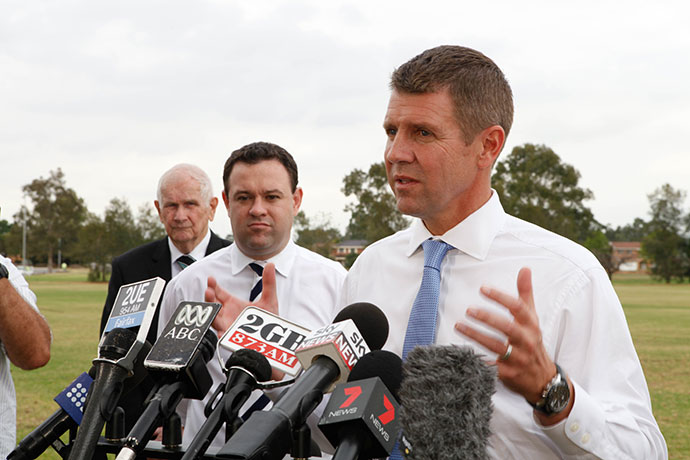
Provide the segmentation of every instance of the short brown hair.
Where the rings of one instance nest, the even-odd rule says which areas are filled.
[[[228,179],[235,164],[239,162],[250,164],[256,164],[262,161],[271,160],[278,160],[286,169],[290,178],[292,192],[295,193],[298,182],[298,174],[296,162],[292,156],[283,148],[275,144],[264,142],[256,142],[244,146],[234,151],[226,161],[223,173],[223,185],[226,195],[229,193],[229,188]]]
[[[455,115],[467,143],[471,142],[479,132],[490,126],[497,125],[501,126],[507,136],[511,128],[513,117],[512,91],[503,73],[495,63],[482,53],[466,47],[445,45],[427,50],[402,65],[392,73],[390,86],[392,90],[409,93],[431,93],[448,89],[455,105]]]

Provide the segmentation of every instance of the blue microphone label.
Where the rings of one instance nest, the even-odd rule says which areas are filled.
[[[81,424],[87,394],[93,380],[85,371],[61,392],[54,399],[59,406],[69,414],[71,418],[75,420],[77,424]]]

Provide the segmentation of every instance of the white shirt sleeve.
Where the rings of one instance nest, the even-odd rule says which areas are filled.
[[[560,318],[561,326],[547,329],[551,335],[558,333],[555,359],[570,377],[574,387],[574,405],[567,419],[551,427],[541,427],[535,419],[542,432],[557,446],[564,458],[664,459],[668,457],[666,445],[652,414],[650,398],[644,376],[630,335],[622,308],[614,290],[602,269],[593,269],[570,287],[568,295],[564,297]]]

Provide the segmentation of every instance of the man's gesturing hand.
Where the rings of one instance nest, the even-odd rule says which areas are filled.
[[[483,295],[507,308],[513,318],[511,319],[477,308],[468,308],[467,315],[504,334],[508,338],[506,342],[482,333],[462,322],[456,324],[456,330],[496,353],[499,358],[495,361],[499,377],[506,387],[519,394],[532,403],[539,401],[543,389],[556,373],[555,363],[548,355],[542,341],[542,336],[534,302],[531,275],[529,268],[521,268],[517,280],[518,298],[514,297],[495,289],[483,286],[480,291]]]
[[[212,324],[218,335],[220,337],[248,305],[252,305],[256,306],[272,313],[278,315],[278,304],[276,286],[275,264],[269,262],[265,267],[263,273],[263,284],[262,293],[258,301],[251,302],[237,298],[218,285],[214,277],[209,277],[207,282],[208,286],[205,292],[205,301],[221,303],[222,307]]]

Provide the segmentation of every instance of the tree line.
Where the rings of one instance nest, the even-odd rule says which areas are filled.
[[[165,231],[151,205],[141,205],[136,216],[125,199],[114,198],[109,202],[102,217],[88,210],[83,200],[73,189],[68,187],[62,170],[58,168],[46,178],[41,177],[21,187],[28,204],[22,206],[14,216],[11,224],[6,220],[0,220],[0,252],[21,261],[24,237],[26,241],[26,258],[30,261],[46,265],[50,271],[58,259],[71,264],[90,265],[89,280],[106,280],[106,267],[114,257],[136,246],[165,236]]]
[[[632,223],[612,228],[597,221],[586,203],[594,199],[593,193],[580,185],[580,174],[573,166],[563,162],[557,154],[547,146],[528,143],[514,148],[511,153],[497,163],[492,178],[492,185],[498,192],[506,212],[536,224],[582,244],[593,252],[610,275],[620,267],[612,254],[611,241],[641,241],[642,255],[648,262],[653,276],[668,282],[690,280],[690,214],[683,209],[686,192],[664,184],[649,194],[649,219],[636,218]],[[165,235],[164,229],[150,203],[140,206],[135,216],[126,200],[113,197],[101,217],[87,210],[83,199],[67,186],[62,172],[59,168],[47,178],[36,179],[22,188],[29,204],[13,216],[13,223],[0,219],[0,252],[16,257],[21,254],[23,228],[26,224],[28,258],[52,267],[58,250],[67,262],[92,265],[91,278],[106,280],[106,266],[113,257],[146,242],[161,238]],[[367,171],[355,169],[343,177],[341,192],[352,201],[343,209],[349,216],[349,222],[343,233],[324,216],[308,217],[302,210],[296,217],[294,225],[296,243],[328,257],[332,256],[335,245],[344,240],[360,240],[368,244],[406,227],[411,220],[396,210],[395,199],[389,188],[383,162],[371,164]],[[347,267],[354,262],[357,254],[350,254],[346,262]]]

